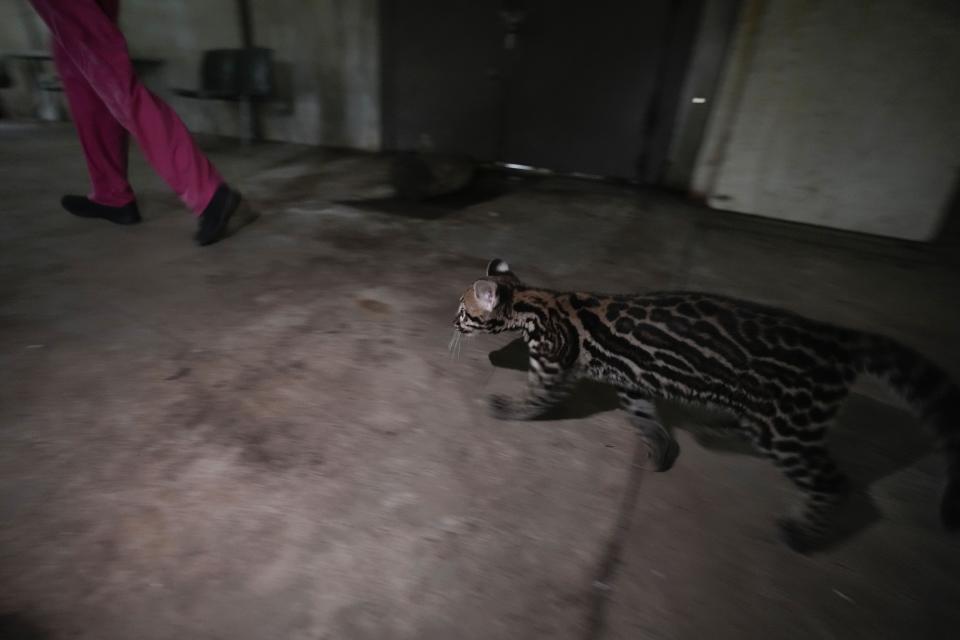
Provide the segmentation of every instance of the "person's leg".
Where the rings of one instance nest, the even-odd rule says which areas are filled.
[[[84,154],[91,183],[91,190],[87,197],[70,195],[63,197],[62,204],[71,213],[84,217],[99,217],[123,224],[132,224],[140,221],[133,191],[127,179],[128,133],[112,115],[71,60],[61,44],[53,40],[53,55],[59,77],[69,104],[72,117]],[[116,18],[117,0],[101,0],[111,20]]]
[[[113,207],[120,207],[133,201],[135,196],[127,180],[128,133],[112,115],[73,64],[61,45],[55,42],[53,48],[57,71],[70,107],[72,117],[85,157],[92,187],[89,197],[94,202]]]
[[[127,179],[128,133],[115,119],[73,64],[61,45],[55,42],[53,48],[55,62],[70,108],[72,118],[82,146],[91,183],[91,191],[87,196],[75,195],[64,195],[60,203],[68,212],[81,217],[106,219],[117,224],[138,224],[141,219],[133,191]]]
[[[30,0],[50,30],[55,41],[112,115],[135,139],[150,164],[193,212],[206,218],[201,220],[197,241],[204,245],[217,240],[225,233],[227,221],[239,203],[239,195],[227,187],[215,168],[201,151],[181,120],[169,106],[144,87],[136,77],[124,37],[115,22],[116,12],[112,15],[95,0]],[[116,2],[104,2],[105,7],[116,9]]]

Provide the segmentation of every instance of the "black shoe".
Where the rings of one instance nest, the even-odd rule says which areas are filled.
[[[194,237],[196,243],[202,246],[210,245],[226,237],[230,231],[234,231],[250,220],[234,221],[233,228],[229,229],[231,220],[242,203],[242,195],[224,183],[218,188],[213,197],[199,218],[197,231]]]
[[[96,203],[83,196],[67,195],[62,197],[61,204],[68,212],[79,217],[90,218],[102,218],[119,225],[131,225],[141,222],[141,218],[136,201],[120,207],[113,207]]]

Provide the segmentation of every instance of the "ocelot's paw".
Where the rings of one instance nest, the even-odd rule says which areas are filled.
[[[808,525],[801,520],[793,518],[782,518],[776,521],[783,542],[794,551],[801,554],[807,554],[813,549],[818,541],[819,537],[815,532],[811,531]]]
[[[499,394],[494,394],[489,397],[489,412],[492,417],[498,420],[508,420],[515,419],[516,412],[515,401],[511,398],[507,396]]]

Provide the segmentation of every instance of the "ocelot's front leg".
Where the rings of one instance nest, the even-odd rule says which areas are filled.
[[[621,407],[630,414],[631,423],[639,430],[641,437],[649,449],[650,457],[654,470],[659,472],[666,471],[672,467],[679,453],[679,445],[664,425],[660,421],[653,403],[645,395],[621,388],[618,392]]]
[[[531,420],[542,416],[546,411],[555,406],[569,394],[574,376],[568,371],[564,370],[558,365],[531,355],[527,394],[522,399],[496,394],[490,396],[490,412],[493,417],[502,420]]]

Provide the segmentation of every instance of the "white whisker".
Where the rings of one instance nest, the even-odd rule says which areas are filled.
[[[452,353],[454,349],[455,345],[457,341],[459,332],[455,328],[452,334],[451,339],[448,345],[448,352]]]
[[[463,334],[455,329],[448,348],[451,359],[459,359],[461,348]]]

